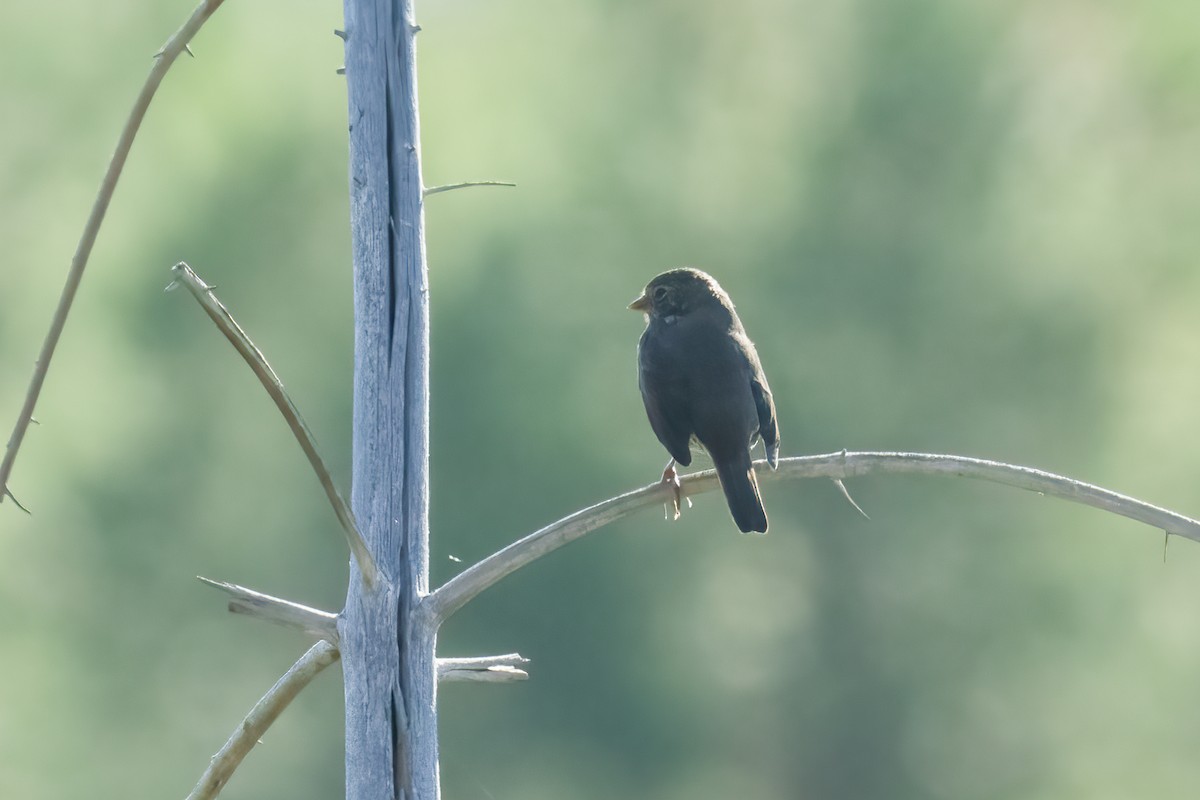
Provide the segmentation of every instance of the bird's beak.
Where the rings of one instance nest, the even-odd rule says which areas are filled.
[[[630,310],[639,311],[644,313],[648,313],[650,306],[650,300],[647,294],[644,293],[631,303],[627,306]]]

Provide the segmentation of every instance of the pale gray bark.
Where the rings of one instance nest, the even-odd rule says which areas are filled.
[[[436,628],[418,608],[428,581],[428,314],[414,45],[415,32],[411,0],[345,0],[345,56],[350,132],[350,197],[355,285],[355,363],[351,508],[383,578],[374,589],[366,587],[358,571],[352,569],[346,607],[339,621],[346,697],[346,783],[348,800],[395,797],[407,800],[433,800],[439,796],[436,717]]]

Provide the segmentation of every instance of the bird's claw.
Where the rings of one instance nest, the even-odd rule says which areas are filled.
[[[690,498],[683,497],[681,489],[681,483],[672,461],[664,470],[662,474],[662,483],[671,487],[672,492],[670,504],[664,504],[665,517],[673,521],[678,519],[681,515],[681,502],[686,499],[688,507],[693,507]]]

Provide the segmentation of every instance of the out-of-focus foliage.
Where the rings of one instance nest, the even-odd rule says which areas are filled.
[[[427,183],[513,178],[521,187],[436,195],[426,207],[433,307],[433,542],[435,583],[521,534],[592,502],[654,480],[666,457],[644,420],[632,365],[641,322],[623,307],[656,271],[689,263],[714,272],[736,300],[774,386],[787,456],[846,448],[939,451],[998,458],[1066,472],[1194,515],[1200,513],[1200,315],[1200,6],[1182,2],[817,2],[813,0],[450,3],[419,7],[423,150]],[[557,553],[487,593],[447,625],[440,644],[446,656],[518,651],[533,658],[533,681],[515,687],[451,686],[442,690],[442,775],[446,798],[741,798],[1193,798],[1200,789],[1200,549],[1173,541],[1163,564],[1161,537],[1128,521],[993,486],[887,476],[851,486],[874,520],[865,523],[824,483],[766,486],[770,536],[738,536],[717,496],[705,496],[675,525],[647,512]],[[242,714],[307,645],[299,635],[224,614],[222,599],[191,580],[204,573],[333,610],[341,606],[347,558],[317,483],[253,378],[185,294],[162,294],[170,264],[185,258],[211,283],[273,361],[347,485],[351,325],[344,95],[337,5],[229,0],[165,81],[118,189],[11,485],[34,516],[0,504],[0,797],[181,797]],[[9,430],[105,161],[154,51],[190,10],[188,3],[6,3],[0,13],[0,420]],[[289,710],[227,788],[226,797],[336,797],[342,789],[341,682],[332,669]]]

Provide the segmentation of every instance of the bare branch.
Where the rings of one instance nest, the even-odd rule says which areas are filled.
[[[516,187],[516,183],[511,182],[488,180],[490,181],[472,181],[441,185],[423,189],[423,196],[427,197],[436,194],[459,189],[471,187],[497,186],[508,187]]]
[[[516,653],[495,656],[464,658],[438,658],[436,662],[439,682],[504,682],[523,681],[529,678],[528,673],[517,666],[529,663],[529,660]]]
[[[300,630],[337,647],[339,643],[336,614],[305,606],[230,583],[197,576],[198,581],[231,595],[228,605],[229,612],[245,614],[276,624]],[[517,653],[492,656],[443,658],[437,659],[438,680],[442,682],[509,682],[527,680],[529,675],[518,667],[530,661]]]
[[[261,352],[213,293],[210,287],[183,261],[171,268],[175,278],[167,289],[182,285],[189,290],[201,306],[254,372],[288,424],[308,459],[328,497],[338,519],[350,549],[368,586],[374,586],[378,579],[378,568],[364,541],[348,504],[339,492],[327,467],[317,450],[315,440],[284,388],[282,383]]]
[[[1182,515],[1084,482],[1027,467],[959,456],[912,453],[866,452],[844,452],[779,460],[779,470],[758,469],[759,482],[784,479],[823,478],[842,480],[878,472],[960,476],[995,482],[1073,501],[1133,519],[1169,533],[1200,541],[1200,522]],[[430,616],[440,624],[481,592],[518,569],[564,545],[637,510],[668,501],[673,489],[660,481],[581,510],[515,542],[467,569],[427,596],[424,601]],[[681,477],[684,496],[710,491],[719,487],[715,472],[709,470]]]
[[[300,630],[314,637],[338,644],[337,615],[258,592],[238,585],[197,576],[198,580],[231,596],[228,606],[230,612],[248,615],[279,625]]]
[[[168,41],[159,53],[120,135],[116,148],[99,189],[72,260],[60,299],[38,357],[22,408],[19,413],[0,467],[0,504],[8,496],[7,485],[17,455],[30,423],[52,359],[97,236],[135,137],[158,87],[173,63],[205,22],[221,5],[224,0],[203,0],[185,23]]]
[[[235,730],[227,742],[212,758],[209,765],[186,800],[208,800],[216,797],[245,757],[267,730],[301,690],[326,667],[338,660],[339,654],[337,647],[326,641],[320,641],[311,647],[276,683],[260,700]]]

